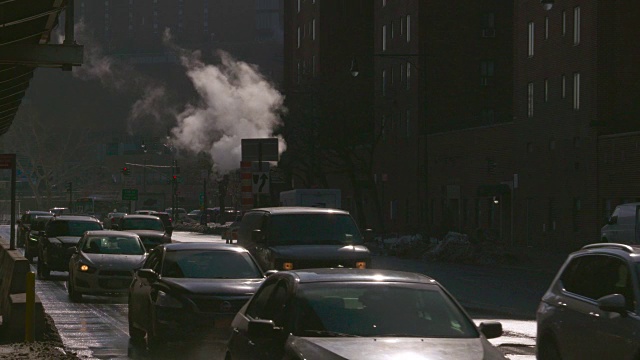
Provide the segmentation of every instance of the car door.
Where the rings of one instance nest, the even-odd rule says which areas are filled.
[[[135,274],[130,289],[130,295],[131,297],[129,310],[135,323],[148,329],[149,329],[150,317],[150,302],[151,282],[147,279],[141,277]],[[161,261],[162,249],[159,248],[152,251],[142,267],[144,269],[150,269],[157,270]]]
[[[269,277],[252,298],[247,306],[245,311],[238,314],[232,325],[232,335],[228,345],[230,351],[233,359],[268,359],[264,357],[269,351],[265,350],[269,347],[267,341],[250,337],[248,333],[248,324],[251,319],[262,319],[268,313],[267,309],[269,306],[273,307],[272,297],[278,288],[280,296],[282,293],[282,280],[275,276]]]

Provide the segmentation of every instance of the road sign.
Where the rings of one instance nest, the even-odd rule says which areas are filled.
[[[122,200],[127,200],[134,201],[138,200],[138,190],[136,189],[122,189]]]
[[[278,142],[278,138],[255,138],[253,139],[241,139],[241,149],[242,161],[279,161]]]
[[[15,154],[0,154],[0,169],[12,169],[12,166],[15,162]]]
[[[270,190],[269,189],[269,172],[254,172],[252,175],[252,189],[254,194],[269,194]]]

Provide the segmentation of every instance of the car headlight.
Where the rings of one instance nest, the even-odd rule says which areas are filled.
[[[359,261],[355,263],[355,267],[358,269],[365,269],[367,268],[367,264],[366,261]]]
[[[168,294],[163,291],[158,291],[158,292],[155,304],[158,306],[162,307],[177,308],[182,308],[183,304],[178,300],[172,296]]]
[[[285,270],[292,270],[294,267],[292,262],[283,262],[282,265],[282,269]]]

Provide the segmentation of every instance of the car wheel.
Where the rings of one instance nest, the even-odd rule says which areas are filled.
[[[560,352],[555,341],[549,336],[543,338],[539,346],[537,360],[562,360]]]
[[[73,280],[70,274],[67,280],[67,288],[69,297],[72,302],[82,302],[83,295],[80,292],[76,291],[75,287],[73,284]]]

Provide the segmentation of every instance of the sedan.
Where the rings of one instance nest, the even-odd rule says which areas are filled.
[[[131,232],[137,234],[142,240],[147,251],[151,251],[157,245],[165,243],[171,243],[171,235],[165,227],[162,221],[158,216],[148,215],[126,215],[121,218],[119,225],[114,225],[114,229]]]
[[[506,359],[499,350],[490,344],[486,339],[502,336],[502,325],[497,322],[486,322],[477,327],[458,303],[438,282],[424,275],[393,271],[362,269],[329,268],[279,272],[269,277],[252,298],[238,313],[232,323],[232,331],[225,359],[392,359]]]
[[[80,240],[77,246],[71,249],[73,254],[69,262],[69,277],[67,281],[67,287],[70,299],[77,302],[82,300],[83,294],[100,295],[119,295],[128,293],[129,287],[133,278],[133,271],[142,267],[146,254],[141,240],[136,234],[117,231],[103,231],[87,231]]]
[[[266,277],[249,252],[241,246],[209,243],[174,243],[157,246],[149,255],[143,267],[137,271],[131,284],[128,304],[129,324],[129,334],[133,342],[140,342],[146,337],[150,349],[157,349],[157,345],[167,340],[204,334],[228,336],[231,321],[236,313],[248,300]]]

